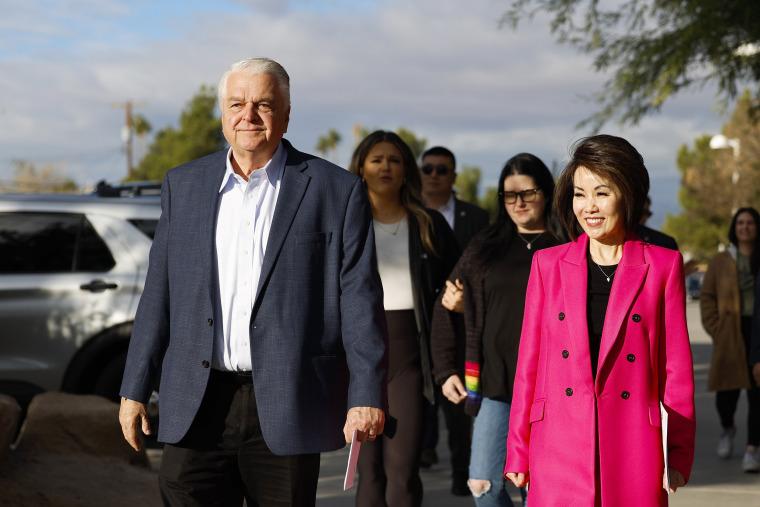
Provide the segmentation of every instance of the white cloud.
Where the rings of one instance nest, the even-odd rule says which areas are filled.
[[[580,98],[601,89],[606,78],[591,71],[590,58],[555,44],[541,16],[515,30],[496,27],[506,5],[503,1],[460,2],[455,0],[426,0],[317,4],[302,0],[286,4],[264,0],[226,4],[212,12],[205,2],[166,2],[70,0],[65,7],[77,17],[69,18],[51,2],[4,0],[13,5],[13,17],[0,22],[0,26],[37,27],[40,48],[17,49],[22,37],[17,30],[0,45],[0,108],[0,180],[10,177],[12,159],[66,162],[64,169],[85,184],[103,177],[117,179],[124,175],[125,159],[119,148],[123,110],[113,108],[111,103],[131,100],[144,105],[139,110],[157,130],[177,121],[181,109],[202,84],[214,85],[232,60],[264,54],[280,61],[291,75],[293,109],[288,137],[301,149],[311,152],[318,136],[333,127],[344,134],[338,161],[347,164],[352,146],[351,129],[355,125],[393,129],[404,125],[435,144],[449,145],[463,164],[482,166],[485,182],[494,182],[504,161],[519,151],[534,152],[548,164],[565,160],[570,143],[584,134],[573,129],[577,122],[594,112],[594,105]],[[619,129],[613,125],[607,131],[625,136],[643,153],[655,181],[664,181],[666,190],[659,199],[675,200],[678,177],[674,162],[678,147],[704,132],[718,131],[721,123],[709,92],[685,94],[636,128]],[[43,45],[41,39],[60,43]],[[161,5],[154,14],[150,5]]]

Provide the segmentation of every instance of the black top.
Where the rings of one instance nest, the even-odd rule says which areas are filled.
[[[588,282],[587,305],[587,315],[590,355],[593,378],[596,378],[602,333],[608,304],[615,273],[618,265],[607,266],[603,265],[599,266],[592,259],[590,253],[587,253]]]
[[[487,272],[484,282],[485,310],[482,351],[481,383],[483,396],[511,402],[527,289],[533,255],[534,251],[555,245],[548,234],[522,234],[523,239],[531,243],[531,249],[527,248],[526,243],[518,237],[514,237],[504,257]]]

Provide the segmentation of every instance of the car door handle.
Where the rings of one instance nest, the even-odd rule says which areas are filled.
[[[87,284],[80,285],[80,290],[86,290],[92,292],[104,292],[105,290],[118,288],[118,284],[111,282],[107,282],[103,280],[94,280]]]

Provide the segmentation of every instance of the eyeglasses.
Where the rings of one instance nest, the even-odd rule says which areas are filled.
[[[426,175],[430,175],[434,170],[438,176],[445,176],[449,172],[449,168],[445,165],[441,164],[434,166],[431,164],[426,164],[421,167],[421,171]]]
[[[529,189],[518,192],[499,192],[503,196],[505,204],[512,204],[516,202],[519,195],[523,202],[535,202],[537,193],[542,189],[536,188],[534,189]]]

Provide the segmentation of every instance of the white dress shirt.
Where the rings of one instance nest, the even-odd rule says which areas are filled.
[[[262,168],[252,171],[248,181],[234,172],[231,163],[232,149],[228,153],[225,174],[219,192],[215,240],[216,291],[215,316],[216,321],[212,367],[224,371],[250,371],[252,367],[250,349],[250,325],[251,313],[255,299],[272,221],[280,188],[286,157],[285,150],[281,143],[271,160]]]
[[[440,212],[446,220],[452,231],[454,230],[455,210],[455,197],[453,192],[448,201],[436,211]]]

